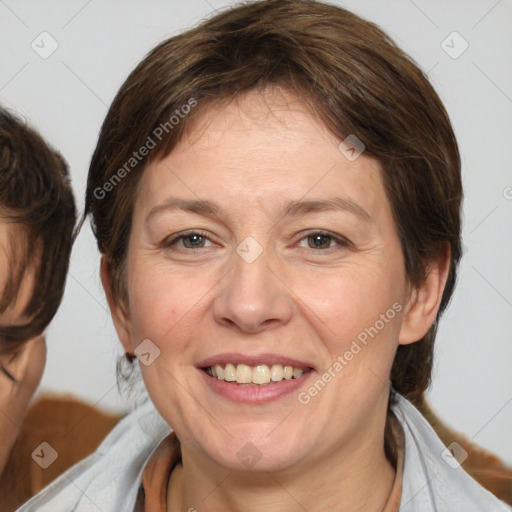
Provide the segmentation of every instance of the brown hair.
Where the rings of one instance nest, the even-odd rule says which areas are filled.
[[[22,313],[31,320],[23,325],[0,325],[1,344],[0,349],[5,352],[13,352],[26,341],[40,334],[53,318],[60,304],[64,291],[76,218],[75,203],[70,184],[67,165],[61,155],[49,147],[38,133],[4,109],[0,107],[0,219],[12,224],[15,229],[9,241],[9,272],[4,290],[0,290],[0,313],[4,312],[15,301],[24,277],[29,267],[36,269],[35,280],[31,296]]]
[[[302,0],[269,0],[245,4],[220,13],[196,27],[161,43],[149,53],[127,78],[115,98],[103,124],[88,176],[85,216],[89,214],[100,252],[106,256],[112,268],[112,290],[117,299],[127,300],[123,274],[137,185],[147,164],[169,154],[193,119],[213,103],[219,104],[251,89],[278,86],[293,91],[320,116],[326,126],[340,139],[354,133],[366,146],[366,153],[380,161],[385,186],[401,241],[407,276],[411,285],[418,286],[426,277],[430,264],[445,253],[447,246],[451,249],[450,270],[437,319],[422,340],[412,344],[399,347],[391,371],[391,379],[395,390],[411,399],[418,398],[430,382],[437,321],[447,305],[454,289],[458,263],[461,257],[460,210],[462,195],[459,151],[448,116],[439,98],[423,72],[394,42],[375,25],[344,9],[324,3]],[[193,98],[199,106],[163,132],[161,128]],[[164,135],[150,151],[127,168],[135,150],[144,146],[160,132]]]

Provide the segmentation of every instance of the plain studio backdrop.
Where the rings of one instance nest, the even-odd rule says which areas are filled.
[[[437,341],[433,384],[429,393],[430,403],[444,421],[512,464],[512,135],[512,69],[508,63],[512,49],[512,4],[510,0],[439,1],[413,0],[357,0],[338,3],[379,24],[425,70],[448,110],[460,145],[465,192],[463,234],[465,249],[455,295],[441,322]],[[213,0],[121,1],[28,1],[0,0],[0,101],[33,124],[68,161],[78,205],[82,211],[88,165],[107,109],[128,73],[157,43],[186,29],[231,2]],[[47,334],[48,360],[40,390],[72,393],[104,410],[126,411],[133,406],[132,400],[120,395],[116,386],[115,363],[121,349],[110,320],[99,277],[99,256],[88,222],[75,244],[63,303]]]

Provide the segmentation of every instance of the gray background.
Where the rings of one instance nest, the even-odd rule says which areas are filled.
[[[338,2],[382,26],[427,72],[450,113],[460,145],[465,189],[464,238],[466,252],[461,265],[459,283],[450,306],[441,323],[437,343],[434,379],[429,396],[434,408],[446,422],[512,464],[512,266],[512,69],[509,64],[512,47],[512,0],[434,1],[407,0],[383,1],[358,1]],[[160,1],[26,1],[0,0],[0,101],[31,121],[70,163],[74,191],[82,210],[88,165],[102,121],[115,94],[130,70],[156,43],[191,26],[228,3],[214,0]],[[132,399],[118,395],[114,364],[121,347],[112,328],[98,274],[99,256],[88,224],[76,242],[63,305],[48,332],[48,362],[40,389],[74,393],[102,409],[124,411],[132,406]],[[32,47],[31,42],[50,50],[52,41],[41,33],[47,31],[59,47],[44,60]],[[470,46],[455,59],[466,45]]]

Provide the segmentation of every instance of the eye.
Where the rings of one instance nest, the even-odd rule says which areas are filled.
[[[4,365],[0,363],[0,369],[2,373],[9,378],[12,382],[16,383],[18,382],[17,380],[12,374]]]
[[[324,252],[329,249],[336,249],[336,246],[330,245],[334,242],[338,247],[345,248],[350,246],[350,242],[342,237],[333,235],[329,232],[317,231],[309,234],[302,238],[301,241],[306,240],[308,241],[308,248],[312,249],[316,251],[320,251]]]
[[[163,244],[163,248],[168,248],[174,246],[178,246],[178,250],[183,249],[197,249],[205,247],[205,242],[209,239],[204,232],[194,231],[183,233],[175,237],[170,239],[166,239]],[[180,246],[179,242],[184,244]]]
[[[343,237],[328,232],[320,231],[316,231],[308,234],[301,239],[300,242],[306,240],[308,243],[308,248],[314,251],[323,252],[329,252],[341,248],[345,248],[351,246],[350,242]],[[197,231],[190,231],[178,235],[165,240],[161,246],[166,249],[171,248],[173,250],[184,251],[204,248],[208,247],[205,243],[209,242],[213,244],[205,232]]]

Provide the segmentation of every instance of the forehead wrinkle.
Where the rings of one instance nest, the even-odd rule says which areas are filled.
[[[336,197],[332,198],[291,201],[285,204],[282,210],[282,217],[294,217],[314,212],[331,211],[344,211],[350,213],[366,222],[371,222],[372,218],[368,212],[358,204],[347,198]],[[208,200],[196,199],[187,199],[175,197],[171,197],[164,202],[152,208],[146,218],[146,223],[158,213],[165,211],[173,211],[177,209],[188,212],[208,217],[219,217],[224,210],[219,204]],[[281,212],[276,211],[276,216]]]

